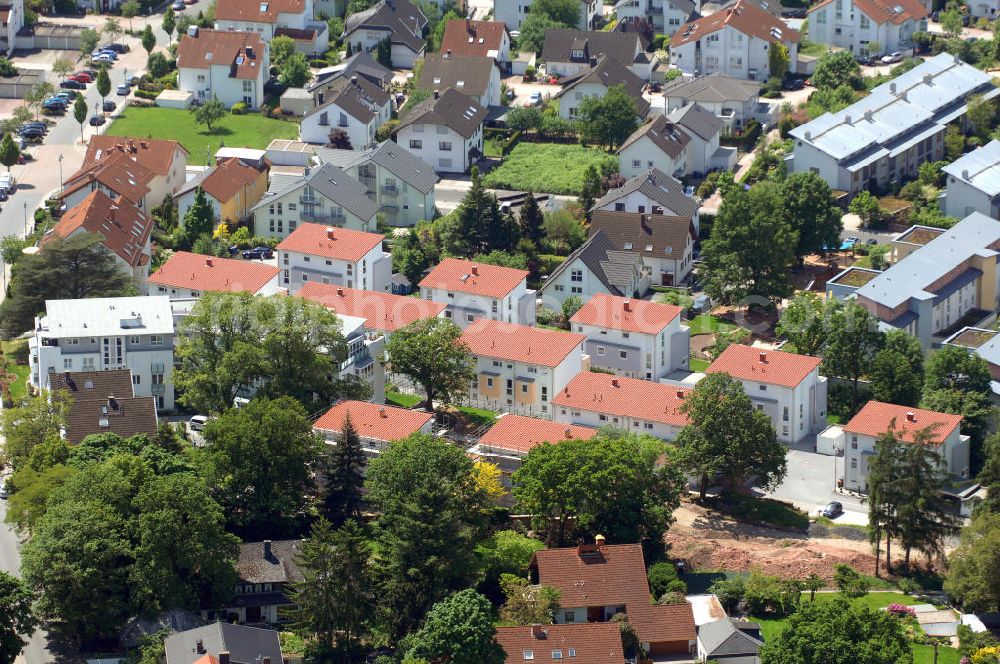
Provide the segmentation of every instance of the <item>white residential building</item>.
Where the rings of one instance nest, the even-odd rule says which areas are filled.
[[[820,358],[772,350],[766,350],[733,343],[709,366],[705,373],[727,373],[742,383],[744,390],[756,407],[766,413],[774,424],[778,441],[794,444],[811,435],[817,434],[827,426],[827,379],[819,374]]]
[[[370,53],[376,52],[379,44],[386,39],[390,40],[391,64],[393,68],[411,69],[417,59],[423,57],[425,50],[425,41],[423,37],[423,30],[427,25],[427,20],[421,10],[407,0],[381,0],[365,11],[352,14],[346,18],[342,42],[351,44],[353,53],[365,52]]]
[[[282,272],[281,285],[291,293],[296,293],[302,286],[311,281],[365,290],[389,291],[391,275],[391,255],[382,250],[383,235],[340,228],[326,227],[320,224],[303,223],[277,246],[278,264]]]
[[[684,184],[654,167],[629,179],[623,186],[609,190],[604,196],[595,203],[593,210],[613,212],[646,213],[691,218],[694,222],[696,233],[699,227],[699,201],[685,194]]]
[[[470,97],[452,88],[440,93],[436,92],[409,110],[401,120],[393,137],[396,142],[433,167],[437,173],[464,173],[483,156],[483,123],[488,111]]]
[[[352,151],[317,148],[316,157],[321,164],[330,164],[341,168],[367,188],[368,196],[375,201],[387,225],[401,227],[414,226],[417,222],[435,218],[435,186],[440,179],[431,166],[408,151],[402,146],[392,141],[384,141],[373,148],[362,151]]]
[[[168,295],[171,300],[188,300],[200,298],[205,292],[227,292],[234,293],[245,292],[255,295],[267,296],[278,294],[280,268],[262,263],[208,256],[181,251],[176,251],[147,280],[149,294]]]
[[[288,36],[295,42],[296,50],[307,55],[323,55],[329,48],[329,33],[327,23],[314,18],[313,0],[262,0],[258,2],[248,2],[244,0],[217,0],[215,11],[215,26],[216,30],[255,33],[268,43],[276,36]]]
[[[738,151],[736,147],[720,146],[721,135],[724,128],[724,122],[699,104],[695,103],[671,111],[667,116],[667,120],[682,128],[689,134],[690,138],[686,148],[688,169],[694,173],[706,173],[713,170],[733,170],[736,166]]]
[[[570,320],[571,330],[586,336],[585,351],[590,356],[592,366],[611,371],[618,375],[655,381],[678,369],[687,370],[690,351],[690,328],[681,324],[683,310],[678,306],[601,294],[597,294],[588,300]]]
[[[366,232],[376,228],[376,216],[379,206],[368,197],[366,187],[339,168],[326,164],[307,172],[306,176],[290,179],[272,179],[271,188],[260,202],[252,208],[256,235],[285,238],[303,223],[314,223]]]
[[[495,59],[483,56],[464,56],[445,51],[425,56],[417,84],[418,88],[432,93],[435,91],[442,92],[448,89],[454,89],[472,98],[481,106],[485,108],[501,106],[501,76],[500,69]]]
[[[997,19],[998,4],[996,0],[976,0],[967,4],[971,16],[975,18],[985,18],[991,20]]]
[[[461,340],[468,348],[474,362],[474,378],[470,385],[469,400],[472,404],[493,410],[499,410],[549,419],[552,412],[550,401],[574,376],[589,369],[582,350],[585,337],[578,334],[514,324],[491,320],[479,319],[464,330]]]
[[[203,29],[192,25],[188,34],[181,36],[177,51],[178,89],[193,93],[198,101],[207,101],[214,97],[230,108],[241,101],[251,110],[257,110],[264,99],[264,85],[268,79],[270,66],[268,46],[256,32],[233,32]]]
[[[503,22],[509,31],[519,31],[523,22],[527,17],[534,0],[495,0],[493,6],[494,20]],[[596,24],[597,19],[603,17],[603,0],[580,0],[580,10],[578,17],[577,30],[586,31],[593,29]]]
[[[638,34],[609,31],[592,32],[581,30],[559,29],[550,29],[546,31],[541,59],[545,62],[545,73],[566,78],[579,76],[589,71],[594,61],[603,56],[615,60],[642,80],[649,80],[650,71],[655,62],[646,55]]]
[[[430,434],[434,421],[431,413],[355,400],[343,400],[336,403],[313,424],[313,431],[321,435],[328,446],[336,445],[348,417],[359,436],[362,448],[367,458],[371,459],[387,449],[389,444],[419,433]]]
[[[976,95],[993,100],[1000,92],[992,82],[992,77],[948,53],[941,53],[890,81],[875,88],[867,97],[836,113],[828,113],[791,131],[790,135],[795,139],[794,154],[788,165],[791,172],[813,171],[818,174],[834,189],[852,193],[916,176],[920,163],[944,159],[944,136],[947,125],[964,117],[969,96]]]
[[[377,129],[392,117],[392,101],[390,95],[381,88],[364,77],[354,76],[350,78],[338,78],[322,91],[317,93],[316,105],[305,113],[300,123],[300,141],[324,145],[330,142],[332,132],[339,130],[345,133],[351,149],[364,149],[375,145]]]
[[[721,73],[738,78],[766,81],[770,76],[769,51],[774,44],[782,44],[787,48],[789,57],[788,69],[794,74],[797,70],[798,45],[800,38],[798,32],[789,28],[778,18],[747,0],[739,0],[714,14],[694,20],[677,30],[671,40],[671,63],[684,73],[694,75]]]
[[[1000,218],[1000,141],[992,140],[990,143],[965,154],[942,169],[947,176],[946,191],[942,207],[944,214],[962,219],[975,211],[993,218]]]
[[[649,290],[651,270],[646,266],[638,252],[622,250],[615,246],[603,230],[596,230],[585,243],[575,250],[549,275],[538,291],[538,298],[542,299],[545,306],[554,311],[560,311],[564,301],[571,297],[578,297],[584,302],[599,293],[628,297],[640,297]]]
[[[486,264],[478,264],[468,260],[453,258],[445,258],[427,274],[420,283],[421,295],[424,299],[446,304],[445,316],[464,329],[478,319],[488,319],[524,325],[533,325],[535,321],[535,291],[527,289],[528,271]]]
[[[174,410],[173,370],[174,366],[174,321],[168,296],[143,297],[95,298],[84,300],[50,300],[46,302],[46,314],[36,319],[33,335],[29,340],[30,385],[36,389],[49,389],[49,374],[53,372],[74,371],[100,371],[112,369],[129,369],[132,373],[134,397],[156,397],[158,412]]]
[[[606,56],[601,56],[594,67],[564,81],[562,90],[554,96],[559,102],[559,115],[569,121],[577,119],[580,104],[587,98],[603,98],[611,87],[622,85],[633,101],[640,120],[647,115],[651,104],[643,97],[644,82],[618,61]]]
[[[712,113],[724,123],[725,133],[731,133],[739,129],[752,119],[767,125],[772,125],[777,117],[778,105],[761,102],[759,98],[761,83],[717,73],[694,78],[680,77],[664,85],[663,93],[668,113],[692,104],[697,104]]]
[[[366,382],[371,390],[370,401],[374,404],[381,404],[385,402],[386,371],[380,359],[384,356],[385,339],[381,336],[368,334],[365,318],[339,315],[337,319],[340,324],[340,332],[344,336],[347,348],[347,357],[340,365],[338,377],[344,379],[352,378]]]
[[[930,427],[935,444],[933,448],[941,458],[941,472],[954,477],[969,478],[970,438],[960,433],[961,416],[874,401],[869,401],[843,428],[843,445],[845,458],[844,487],[851,491],[867,493],[868,483],[869,463],[875,452],[877,439],[891,429],[903,444],[912,444],[916,432]]]
[[[603,231],[617,248],[639,254],[649,271],[652,284],[669,286],[682,284],[687,281],[693,266],[693,254],[696,235],[693,218],[685,216],[673,216],[665,214],[649,214],[595,210],[592,214],[590,232]]]
[[[4,51],[9,57],[14,54],[16,36],[25,23],[24,0],[10,0],[0,5],[0,50]]]
[[[880,56],[885,53],[913,49],[912,36],[916,31],[927,31],[926,18],[929,11],[920,0],[823,0],[809,9],[809,37],[812,42],[846,49],[858,54]]]
[[[700,10],[701,0],[620,0],[615,5],[615,14],[620,22],[648,22],[655,33],[671,36],[684,24],[698,16]]]
[[[558,392],[553,401],[553,418],[558,421],[593,427],[613,426],[639,434],[648,434],[663,440],[672,441],[689,421],[680,409],[691,388],[681,387],[621,376],[586,371],[582,371]]]
[[[687,147],[691,140],[690,133],[669,120],[665,115],[657,115],[653,120],[643,125],[630,135],[618,150],[620,164],[619,171],[625,177],[632,178],[642,175],[654,168],[669,175],[680,176],[689,173]]]

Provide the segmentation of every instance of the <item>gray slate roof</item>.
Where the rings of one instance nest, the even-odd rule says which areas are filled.
[[[634,274],[642,271],[643,265],[642,259],[637,252],[618,250],[603,231],[598,230],[592,234],[588,240],[569,255],[552,273],[545,283],[552,283],[579,258],[607,290],[609,294],[619,296],[632,296],[628,289]]]
[[[465,138],[471,137],[482,123],[487,114],[487,110],[469,96],[452,88],[441,92],[438,97],[432,96],[411,108],[401,120],[396,131],[413,124],[430,124],[447,126]]]
[[[595,58],[605,55],[628,67],[636,61],[637,55],[642,53],[638,36],[633,33],[605,32],[601,31],[596,32],[567,29],[551,29],[546,31],[541,59],[546,62],[573,62],[571,55],[572,50],[583,50],[586,59]]]
[[[350,15],[345,22],[344,36],[348,35],[358,29],[379,29],[391,31],[391,43],[404,45],[414,52],[419,52],[424,48],[425,42],[421,35],[423,29],[427,24],[427,20],[421,10],[406,0],[383,0],[367,10]]]
[[[442,54],[438,53],[426,55],[417,85],[419,89],[431,91],[437,90],[442,91],[452,88],[469,95],[480,96],[488,94],[492,70],[498,66],[493,58]]]
[[[440,179],[431,166],[395,142],[387,140],[368,150],[338,150],[326,148],[318,148],[316,154],[321,164],[330,164],[346,170],[361,164],[372,162],[393,173],[396,177],[425,194],[431,191]]]
[[[307,89],[310,93],[320,88],[327,82],[333,79],[341,77],[349,78],[353,75],[363,76],[373,83],[379,84],[384,87],[391,82],[393,74],[392,70],[379,63],[368,53],[362,51],[333,66],[320,69],[316,73],[316,80]]]
[[[311,109],[304,114],[307,117],[319,112],[333,104],[361,122],[367,124],[378,115],[378,109],[389,103],[391,97],[382,88],[363,77],[357,77],[353,80],[345,77],[339,77],[326,85],[323,91],[318,93],[323,95],[323,103]]]
[[[235,566],[241,581],[248,583],[285,583],[302,581],[303,577],[296,560],[301,553],[302,540],[278,540],[266,542],[246,542],[241,544],[239,558]],[[269,555],[265,555],[265,551],[269,551]]]
[[[698,202],[684,194],[684,187],[681,182],[657,169],[653,168],[644,174],[636,176],[630,179],[621,187],[609,190],[603,197],[596,202],[593,209],[599,209],[611,204],[620,199],[638,191],[663,207],[663,214],[685,217],[694,217],[699,207]]]
[[[667,115],[667,119],[689,130],[703,140],[708,141],[719,134],[724,126],[722,120],[699,104],[692,104],[674,110]]]
[[[707,653],[709,658],[726,656],[724,661],[728,663],[732,661],[731,657],[742,655],[755,656],[759,651],[762,641],[740,630],[729,617],[701,625],[698,629],[698,637]],[[753,629],[754,624],[759,631],[759,626],[751,622],[749,629]]]
[[[648,122],[639,128],[629,136],[619,149],[619,153],[626,148],[645,137],[649,138],[657,147],[672,158],[677,158],[685,149],[691,138],[687,131],[673,122],[663,115],[658,115],[652,122]]]
[[[555,97],[561,97],[582,84],[597,84],[610,88],[617,85],[623,85],[627,94],[634,100],[638,117],[645,117],[649,110],[650,104],[642,95],[644,83],[641,79],[616,60],[606,56],[601,56],[596,65],[586,72],[564,81],[562,90]]]
[[[714,102],[718,103],[730,101],[745,102],[759,95],[761,84],[757,82],[728,76],[718,73],[691,79],[682,77],[668,83],[663,88],[663,96],[670,98],[681,98],[690,102]]]
[[[296,178],[280,189],[271,188],[260,202],[251,209],[254,211],[270,204],[272,199],[308,185],[317,193],[327,198],[362,220],[371,219],[378,211],[378,205],[368,197],[366,187],[341,169],[329,164],[325,164],[306,175]]]
[[[250,627],[242,625],[217,622],[213,624],[172,634],[165,639],[166,664],[191,664],[206,654],[216,657],[223,651],[229,651],[231,664],[262,664],[265,657],[269,657],[272,664],[279,664],[283,661],[278,632],[273,630]],[[197,646],[199,639],[202,643],[204,653],[199,653]]]

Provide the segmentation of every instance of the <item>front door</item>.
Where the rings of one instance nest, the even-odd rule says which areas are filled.
[[[257,606],[251,607],[246,607],[246,623],[257,623],[261,622],[261,607]]]

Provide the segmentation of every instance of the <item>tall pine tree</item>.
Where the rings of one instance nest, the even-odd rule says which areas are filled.
[[[510,215],[502,212],[495,196],[485,190],[478,169],[474,166],[471,172],[472,186],[453,215],[445,221],[441,230],[441,242],[444,252],[452,256],[469,257],[479,254],[487,254],[494,250],[509,251],[515,247],[519,238],[518,228]]]
[[[186,248],[190,249],[198,238],[206,234],[210,236],[214,229],[214,211],[208,200],[203,188],[197,187],[194,202],[184,215],[183,222],[183,242]]]
[[[897,439],[894,427],[891,428],[877,439],[875,445],[875,454],[869,459],[868,472],[869,539],[876,546],[876,577],[879,572],[880,547],[882,536],[886,538],[886,570],[891,574],[891,539],[899,533],[896,521],[896,507],[899,503],[897,479],[899,474],[898,465],[903,452],[902,445]]]
[[[362,512],[362,490],[364,482],[365,457],[361,445],[359,436],[348,413],[345,419],[337,443],[329,453],[327,469],[327,488],[324,500],[324,506],[327,518],[337,527],[348,521],[360,519]]]
[[[529,191],[525,202],[520,211],[520,226],[522,238],[530,240],[536,247],[540,247],[544,236],[544,216],[533,193]]]

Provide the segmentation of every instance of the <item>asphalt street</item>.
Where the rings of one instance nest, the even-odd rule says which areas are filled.
[[[20,563],[20,540],[16,533],[4,523],[7,509],[7,500],[0,500],[0,569],[19,577]],[[38,630],[31,638],[28,645],[20,657],[16,660],[16,664],[47,664],[55,660],[48,648],[47,634],[42,630]]]

